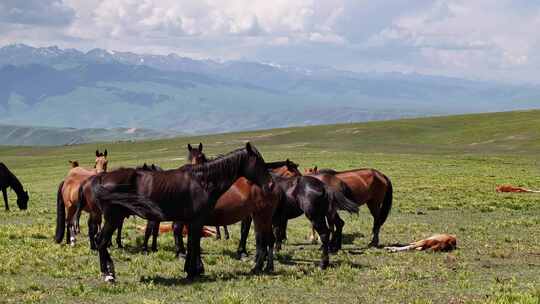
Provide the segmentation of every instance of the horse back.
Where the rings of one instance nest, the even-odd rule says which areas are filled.
[[[388,186],[388,181],[382,173],[374,169],[357,169],[337,173],[335,176],[344,182],[348,186],[357,202],[364,203],[377,196],[384,196],[385,193]]]

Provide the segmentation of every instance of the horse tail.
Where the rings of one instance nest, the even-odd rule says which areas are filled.
[[[59,185],[57,192],[57,217],[56,228],[55,239],[56,243],[61,243],[63,239],[65,231],[66,221],[66,215],[65,206],[63,198],[62,189],[64,184],[63,180]]]
[[[341,191],[337,191],[325,185],[326,190],[329,201],[340,210],[344,210],[350,213],[357,213],[359,212],[359,208],[358,204],[346,197]]]
[[[98,186],[93,189],[97,199],[100,203],[102,210],[104,206],[102,204],[106,202],[111,205],[119,206],[126,209],[133,214],[148,220],[159,221],[163,221],[164,217],[163,213],[156,203],[145,197],[134,193],[126,192],[112,192],[102,186]]]
[[[382,174],[385,179],[387,182],[387,188],[382,205],[380,213],[379,222],[380,226],[382,226],[386,220],[389,214],[392,207],[393,199],[393,187],[391,181],[386,175]]]

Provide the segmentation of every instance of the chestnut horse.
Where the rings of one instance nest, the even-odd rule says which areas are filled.
[[[2,192],[5,205],[5,210],[9,211],[8,199],[7,194],[7,188],[9,187],[13,189],[17,196],[17,204],[20,210],[26,210],[28,205],[29,197],[28,192],[24,190],[23,186],[15,175],[9,170],[5,164],[0,162],[0,189]]]
[[[379,235],[380,229],[386,220],[391,210],[393,198],[393,189],[392,184],[389,178],[378,170],[366,168],[364,169],[355,169],[341,172],[330,169],[324,169],[318,170],[316,166],[312,169],[307,169],[306,172],[310,176],[325,180],[321,174],[326,174],[333,175],[345,183],[352,193],[353,200],[358,203],[359,206],[366,203],[374,219],[372,231],[373,236],[369,246],[374,247],[379,246]]]
[[[94,169],[86,169],[78,166],[77,162],[71,162],[72,168],[68,173],[66,177],[59,185],[57,193],[57,218],[55,240],[57,243],[61,243],[64,237],[64,233],[67,233],[66,241],[68,244],[75,245],[76,226],[78,226],[77,203],[79,200],[79,189],[84,182],[90,177],[102,172],[106,172],[108,163],[107,156],[107,149],[102,153],[96,150],[96,157]]]
[[[414,242],[406,246],[398,246],[386,247],[384,248],[391,252],[396,252],[412,250],[414,249],[419,251],[424,250],[430,250],[434,252],[441,251],[449,251],[454,250],[457,246],[457,239],[455,235],[445,234],[436,234],[432,236],[425,239]]]
[[[192,280],[204,272],[204,268],[200,255],[200,245],[201,231],[219,197],[228,190],[238,178],[244,177],[260,186],[265,193],[273,189],[273,181],[268,172],[264,160],[259,152],[247,142],[246,147],[217,158],[201,165],[186,165],[178,169],[162,171],[148,171],[132,169],[121,169],[106,173],[102,173],[91,178],[92,190],[96,205],[102,213],[105,221],[102,229],[98,237],[98,248],[101,272],[105,280],[112,283],[115,279],[114,265],[107,248],[113,233],[124,218],[130,215],[136,215],[149,220],[160,221],[180,221],[189,223],[188,234],[188,250],[184,268],[188,275],[188,279]]]

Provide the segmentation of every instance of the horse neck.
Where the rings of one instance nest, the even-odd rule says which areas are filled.
[[[192,174],[202,183],[209,193],[211,197],[217,198],[227,191],[234,183],[239,178],[243,176],[240,173],[242,165],[244,165],[244,159],[240,158],[234,166],[222,160],[213,160],[200,165],[189,165],[183,166],[190,168]]]
[[[16,176],[11,172],[9,172],[10,177],[9,178],[9,185],[17,195],[18,197],[25,192],[22,185]]]

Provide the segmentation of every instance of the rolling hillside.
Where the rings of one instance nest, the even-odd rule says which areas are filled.
[[[143,141],[136,143],[100,143],[116,150],[145,151],[159,146],[167,151],[176,151],[183,149],[185,143],[202,141],[213,151],[228,151],[248,140],[264,147],[270,147],[274,150],[299,150],[404,153],[413,153],[436,154],[457,152],[461,153],[498,154],[523,154],[534,155],[540,152],[540,110],[522,111],[448,116],[346,124],[285,128],[260,131],[221,134],[148,141]],[[82,151],[87,149],[87,145],[70,147],[70,151]],[[23,150],[32,148],[18,148]],[[54,150],[58,148],[46,148]]]

